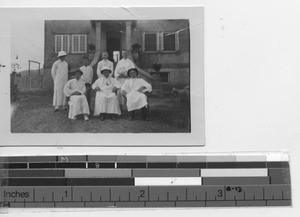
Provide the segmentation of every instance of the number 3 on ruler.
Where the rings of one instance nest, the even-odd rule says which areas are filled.
[[[218,195],[216,196],[221,197],[223,196],[223,191],[222,190],[218,190]]]

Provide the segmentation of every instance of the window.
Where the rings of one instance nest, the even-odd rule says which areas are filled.
[[[86,53],[87,51],[87,36],[85,35],[72,35],[72,53]]]
[[[160,76],[162,83],[169,83],[169,72],[160,72]]]
[[[179,50],[179,39],[177,31],[176,33],[163,33],[162,36],[162,50],[165,51],[175,51]]]
[[[60,51],[64,51],[68,53],[69,53],[69,35],[55,35],[55,53],[58,53]]]
[[[175,52],[179,50],[179,36],[178,32],[155,32],[157,33],[149,32],[144,32],[143,35],[143,51],[146,52],[155,52],[159,51],[168,52]]]
[[[143,51],[144,51],[148,52],[147,51],[151,52],[159,50],[158,35],[158,33],[144,33],[143,36]]]

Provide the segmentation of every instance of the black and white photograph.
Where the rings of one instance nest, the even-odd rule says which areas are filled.
[[[200,12],[192,15],[199,20],[183,16],[169,16],[164,12],[168,11],[176,13],[180,8],[153,8],[148,19],[143,19],[145,12],[150,12],[148,8],[111,8],[101,9],[103,19],[87,19],[87,12],[79,9],[56,9],[55,15],[50,13],[55,9],[44,9],[45,13],[31,9],[39,14],[38,19],[13,19],[10,23],[10,66],[6,66],[6,70],[10,67],[10,134],[42,134],[53,133],[57,134],[82,133],[144,133],[189,135],[193,133],[199,136],[198,144],[203,146],[204,136],[204,99],[203,95],[204,85],[203,47],[204,27],[203,19],[204,13],[203,7],[197,8],[181,8],[184,11]],[[90,16],[100,10],[94,9],[84,9],[91,11]],[[20,12],[27,13],[31,10],[24,9]],[[64,16],[60,18],[59,11],[64,12]],[[191,52],[192,47],[197,52]],[[199,96],[193,98],[193,93]],[[201,43],[201,46],[192,46]]]

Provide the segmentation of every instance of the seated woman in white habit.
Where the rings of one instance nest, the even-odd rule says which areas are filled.
[[[69,96],[69,103],[68,101],[69,107],[69,111],[68,118],[74,120],[78,119],[75,117],[80,114],[83,114],[84,118],[85,121],[89,120],[88,115],[90,114],[89,109],[89,108],[86,96],[85,97],[86,87],[84,81],[81,80],[81,76],[83,73],[79,69],[74,72],[74,78],[68,81],[64,87],[64,93],[68,98]]]
[[[126,80],[121,89],[122,95],[125,95],[127,99],[127,108],[130,114],[130,120],[134,120],[134,111],[137,110],[142,109],[142,115],[144,120],[148,120],[148,110],[147,105],[148,107],[147,96],[144,94],[147,92],[151,93],[152,89],[152,86],[143,79],[141,78],[137,78],[138,74],[138,70],[136,68],[132,68],[127,71],[127,72],[129,79]]]
[[[108,116],[110,116],[112,120],[116,120],[117,116],[121,114],[121,111],[119,106],[118,99],[116,95],[117,91],[121,86],[119,82],[115,79],[110,76],[109,76],[112,72],[110,68],[108,67],[104,67],[101,69],[101,73],[103,76],[97,79],[92,86],[92,90],[93,89],[97,91],[95,99],[95,103],[94,116],[100,116],[100,120],[102,121]]]

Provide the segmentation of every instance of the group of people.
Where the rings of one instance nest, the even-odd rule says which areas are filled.
[[[54,91],[53,100],[54,112],[58,112],[61,107],[64,110],[69,109],[68,119],[76,120],[78,115],[83,115],[85,121],[89,120],[91,101],[91,92],[92,90],[96,91],[95,101],[94,116],[99,116],[101,121],[110,118],[115,121],[120,114],[121,116],[121,110],[126,104],[127,109],[130,114],[130,120],[133,120],[135,115],[135,111],[141,109],[143,119],[148,121],[148,103],[146,94],[152,92],[152,86],[142,78],[138,78],[139,71],[135,67],[134,63],[127,57],[127,50],[122,50],[122,58],[117,64],[114,71],[113,63],[108,59],[108,52],[102,52],[102,59],[97,66],[97,75],[98,77],[93,84],[93,69],[89,64],[87,56],[82,59],[83,66],[75,70],[72,79],[68,80],[68,64],[65,59],[68,53],[61,51],[58,54],[58,60],[53,64],[51,73],[54,83]]]

